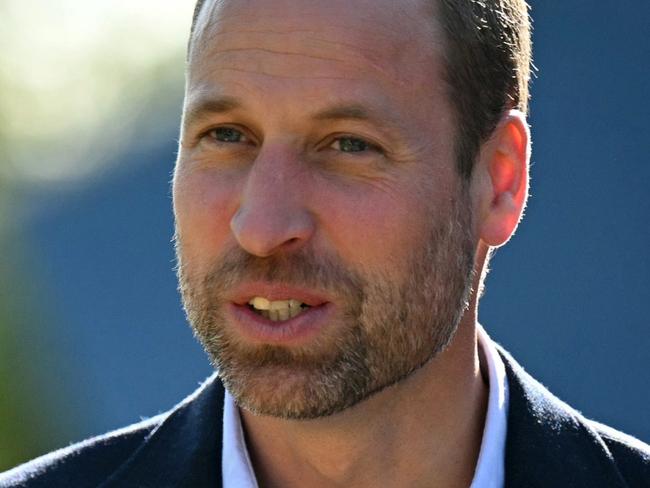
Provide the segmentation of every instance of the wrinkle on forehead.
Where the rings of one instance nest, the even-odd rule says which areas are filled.
[[[277,77],[302,77],[331,78],[324,71],[339,70],[341,77],[346,78],[361,67],[371,69],[378,75],[394,83],[403,84],[414,82],[413,75],[428,73],[442,44],[428,7],[417,0],[398,2],[391,0],[329,0],[243,0],[231,1],[217,0],[205,6],[197,22],[190,59],[190,68],[206,58],[218,61],[214,66],[229,70],[256,71],[260,74]],[[273,63],[262,58],[266,55],[282,56],[282,63]],[[409,80],[404,77],[404,71],[410,72]]]

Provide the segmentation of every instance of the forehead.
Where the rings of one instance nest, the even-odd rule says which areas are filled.
[[[289,0],[217,0],[204,6],[196,24],[188,66],[188,86],[205,84],[219,78],[235,79],[252,76],[263,77],[269,82],[274,80],[299,81],[334,80],[361,81],[367,79],[399,89],[410,90],[416,85],[428,84],[430,88],[439,77],[442,47],[442,37],[432,11],[431,3],[426,0]]]

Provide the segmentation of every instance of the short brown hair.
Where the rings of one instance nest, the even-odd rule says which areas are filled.
[[[509,109],[517,109],[527,113],[529,95],[528,86],[531,68],[531,42],[528,6],[525,0],[436,0],[437,14],[445,33],[445,76],[448,87],[448,95],[454,109],[457,121],[456,150],[458,169],[462,176],[469,178],[481,146],[492,133],[505,111]]]
[[[475,160],[483,143],[488,139],[506,110],[515,108],[526,113],[528,108],[528,86],[531,68],[531,47],[530,24],[526,0],[430,0],[445,34],[445,77],[448,87],[448,95],[455,113],[458,130],[456,137],[456,155],[459,174],[467,179],[471,176]],[[205,0],[196,0],[190,36],[189,50],[197,20]]]

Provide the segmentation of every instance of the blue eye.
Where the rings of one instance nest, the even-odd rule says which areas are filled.
[[[242,132],[234,128],[230,127],[219,127],[213,130],[209,133],[216,140],[220,142],[230,143],[234,143],[247,142],[247,139]]]
[[[373,146],[367,142],[361,139],[353,137],[340,137],[335,140],[333,144],[333,148],[342,152],[354,153],[359,152],[363,152],[369,150],[373,148]]]

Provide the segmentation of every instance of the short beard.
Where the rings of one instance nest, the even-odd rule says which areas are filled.
[[[189,322],[226,387],[240,406],[256,414],[292,419],[312,419],[337,413],[404,379],[444,350],[453,338],[469,302],[474,274],[474,241],[471,231],[471,213],[467,191],[460,190],[460,200],[454,200],[450,219],[430,226],[423,244],[415,245],[400,269],[409,271],[401,284],[396,283],[396,278],[383,271],[362,274],[348,268],[335,256],[311,253],[305,248],[297,252],[261,258],[249,254],[238,248],[225,255],[211,270],[199,277],[190,274],[183,258],[181,237],[176,238],[179,285]],[[306,346],[297,348],[272,345],[251,345],[242,340],[226,321],[223,312],[227,291],[243,281],[263,281],[283,283],[323,291],[334,297],[337,309],[343,311],[336,322],[328,325]]]

